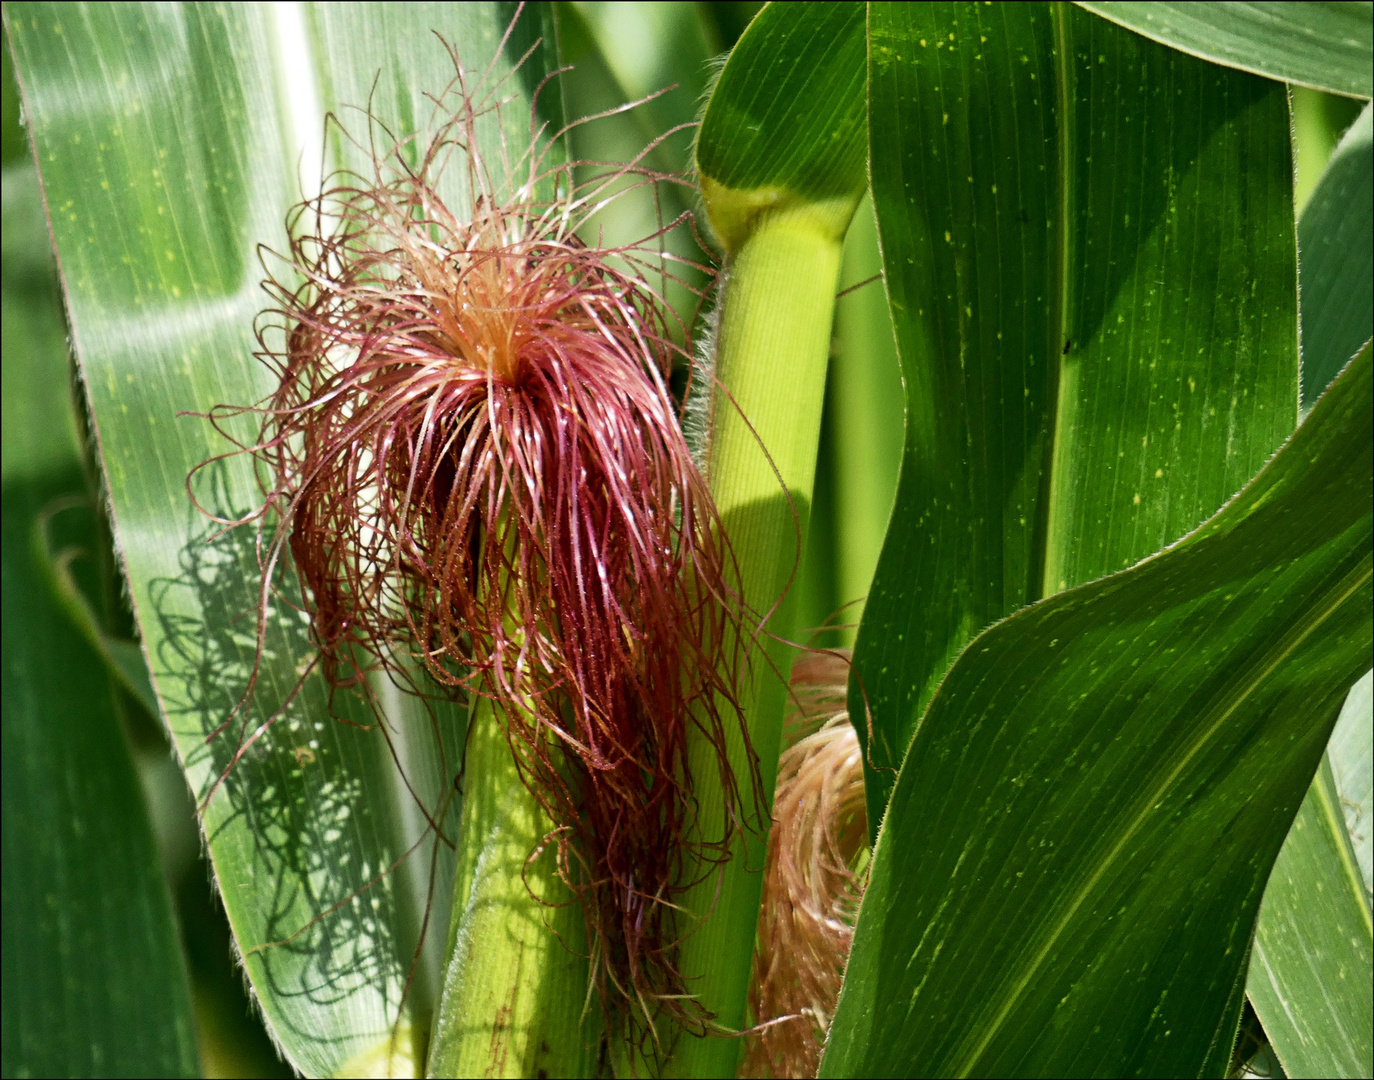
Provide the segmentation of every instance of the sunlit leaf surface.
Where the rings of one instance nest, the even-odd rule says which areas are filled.
[[[1276,1054],[1290,1076],[1368,1076],[1374,1064],[1371,1048],[1374,987],[1364,975],[1371,963],[1371,744],[1374,731],[1370,697],[1374,673],[1367,672],[1350,691],[1330,741],[1327,756],[1280,853],[1262,905],[1246,989]]]
[[[1374,672],[1367,672],[1350,691],[1328,751],[1336,787],[1366,891],[1374,891],[1374,875],[1371,871],[1374,855],[1374,773]]]
[[[217,791],[203,818],[221,894],[267,1022],[293,1064],[305,1073],[412,1068],[406,1059],[421,1052],[437,978],[442,931],[432,934],[399,1013],[434,879],[431,926],[445,927],[451,860],[443,844],[434,863],[422,806],[434,811],[452,788],[464,720],[458,707],[437,701],[433,714],[382,685],[388,735],[359,700],[343,693],[330,698],[310,663],[312,652],[301,617],[279,603],[274,607],[252,712],[213,739],[243,692],[253,660],[258,570],[251,527],[212,540],[217,528],[189,504],[185,478],[194,464],[230,449],[202,420],[181,413],[258,401],[269,387],[254,357],[253,321],[263,303],[257,245],[282,249],[286,208],[319,180],[321,163],[367,169],[365,105],[398,137],[434,130],[434,102],[454,72],[437,30],[479,74],[492,62],[513,5],[208,6],[14,4],[6,10],[62,269],[72,324],[133,601],[165,719],[173,731],[193,790],[205,798],[240,744],[271,721]],[[211,510],[230,517],[248,512],[260,496],[248,461],[232,457],[203,474],[196,493]],[[505,83],[507,134],[516,148],[529,143],[528,90],[547,53],[540,49],[523,74]],[[498,79],[543,30],[535,7],[493,69]],[[440,189],[460,211],[467,197],[455,168]],[[327,109],[359,140],[323,137]],[[233,432],[250,440],[254,427],[247,417]],[[289,571],[279,579],[284,596],[294,589]]]

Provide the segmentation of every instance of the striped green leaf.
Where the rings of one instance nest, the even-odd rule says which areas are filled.
[[[1337,146],[1299,220],[1299,232],[1303,369],[1302,374],[1302,403],[1308,409],[1351,356],[1374,334],[1374,117],[1368,104]]]
[[[1350,682],[1367,662],[1371,643],[1374,364],[1368,347],[1343,373],[1283,449],[1224,509],[1176,545],[1128,570],[1034,604],[987,631],[967,648],[936,694],[904,761],[880,836],[821,1076],[1223,1075],[1230,1059],[1254,918],[1271,866],[1325,747]],[[1368,979],[1367,963],[1347,977]]]
[[[1107,0],[1081,5],[1152,39],[1212,61],[1299,85],[1367,99],[1374,93],[1374,8],[1369,2],[1232,2],[1134,2]]]
[[[69,353],[37,181],[29,160],[5,167],[0,308],[3,315],[3,555],[0,559],[3,582],[3,862],[3,1075],[9,1076],[199,1075],[185,964],[149,816],[108,674],[99,653],[73,623],[49,585],[47,549],[52,544],[80,569],[96,565],[98,537],[71,408]]]
[[[357,697],[329,693],[311,664],[305,624],[284,604],[274,607],[252,712],[213,738],[243,692],[253,663],[258,568],[251,528],[214,538],[218,528],[190,506],[186,490],[188,470],[230,447],[190,411],[256,402],[270,389],[266,370],[254,360],[253,320],[264,303],[257,247],[283,248],[285,211],[330,167],[369,168],[365,106],[398,138],[434,129],[434,102],[455,74],[442,34],[470,70],[500,77],[543,32],[540,7],[527,11],[502,56],[496,53],[515,7],[498,4],[188,6],[16,3],[5,9],[65,285],[67,303],[132,599],[161,704],[196,794],[211,798],[202,819],[221,895],[263,1015],[290,1061],[307,1075],[410,1070],[422,1056],[441,963],[442,929],[417,952],[424,926],[444,928],[452,861],[447,845],[435,846],[424,815],[441,806],[457,772],[464,714],[451,704],[433,703],[433,715],[384,684],[385,729]],[[212,511],[234,518],[261,498],[249,462],[232,457],[203,474],[197,494]],[[503,116],[512,146],[529,141],[528,94],[541,77],[553,39],[500,92],[514,96]],[[456,209],[466,205],[460,170],[450,170],[441,189]],[[327,110],[359,139],[323,138]],[[236,746],[261,728],[248,753],[229,770]],[[551,117],[561,116],[556,83],[543,99]],[[494,161],[502,132],[493,124],[484,132]],[[253,424],[246,418],[233,433],[251,439]],[[294,588],[288,571],[278,581],[286,597]]]
[[[893,515],[857,643],[850,707],[867,742],[870,829],[876,832],[895,773],[924,707],[957,654],[983,627],[1044,596],[1124,568],[1193,529],[1252,476],[1294,426],[1297,409],[1297,290],[1287,106],[1283,87],[1166,49],[1075,7],[1028,4],[989,7],[961,4],[874,7],[870,17],[870,139],[875,203],[907,400],[906,448]]]
[[[1267,887],[1259,917],[1246,990],[1276,1054],[1289,1077],[1363,1077],[1374,1071],[1374,988],[1368,975],[1374,963],[1370,895],[1360,870],[1330,764],[1324,759],[1277,859]]]

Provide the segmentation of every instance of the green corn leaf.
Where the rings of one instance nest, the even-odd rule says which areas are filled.
[[[1371,915],[1367,872],[1362,875],[1351,835],[1358,835],[1359,795],[1351,801],[1356,819],[1348,829],[1342,792],[1335,783],[1331,763],[1324,761],[1279,855],[1260,912],[1246,989],[1274,1050],[1289,1076],[1362,1076],[1374,1069],[1374,988],[1363,974],[1371,964]],[[1304,405],[1308,407],[1355,350],[1370,337],[1374,281],[1371,271],[1374,225],[1369,105],[1339,144],[1299,222]],[[1368,774],[1368,721],[1357,718],[1361,696],[1357,685],[1331,740],[1331,757],[1340,762],[1342,776]],[[1366,829],[1364,867],[1369,865]]]
[[[1302,374],[1302,404],[1308,409],[1351,356],[1374,334],[1374,119],[1368,104],[1340,141],[1299,221],[1299,232],[1303,369]]]
[[[1371,1036],[1374,989],[1364,974],[1371,965],[1371,731],[1371,689],[1374,673],[1366,672],[1349,694],[1328,746],[1328,753],[1280,853],[1261,908],[1246,990],[1275,1052],[1289,1076],[1365,1076],[1374,1068]]]
[[[864,22],[862,5],[846,3],[797,8],[766,6],[739,41],[714,90],[697,138],[697,161],[708,219],[727,252],[737,250],[756,214],[798,199],[815,205],[837,200],[835,220],[842,235],[865,184]]]
[[[870,589],[893,504],[901,458],[904,428],[902,387],[891,318],[881,280],[871,280],[883,270],[872,206],[867,199],[857,210],[846,241],[841,295],[836,303],[834,345],[826,408],[829,442],[822,445],[822,454],[829,452],[834,485],[835,596],[830,606],[816,613],[823,620],[839,605],[838,623],[856,627],[862,615],[862,601]],[[812,543],[823,519],[818,505]],[[846,644],[852,644],[853,630],[845,632]]]
[[[3,320],[3,558],[3,818],[3,1075],[8,1076],[199,1075],[185,965],[149,816],[101,655],[70,620],[44,572],[44,540],[54,538],[91,556],[97,539],[70,406],[68,354],[57,286],[34,169],[27,160],[4,169],[4,254],[0,285]]]
[[[387,684],[378,687],[390,728],[387,740],[369,709],[346,693],[329,700],[301,620],[279,604],[274,611],[252,714],[208,742],[242,695],[252,663],[258,572],[251,527],[223,535],[187,501],[186,475],[198,462],[231,449],[204,421],[180,413],[259,401],[270,386],[254,356],[253,320],[264,303],[256,247],[284,248],[286,210],[320,177],[320,162],[368,170],[366,106],[398,137],[434,129],[433,101],[453,77],[452,61],[435,31],[459,49],[469,72],[485,71],[514,12],[514,5],[78,6],[18,3],[4,9],[37,154],[120,549],[163,714],[173,730],[192,788],[203,800],[227,770],[239,740],[272,721],[216,791],[202,816],[216,877],[255,995],[286,1056],[305,1074],[411,1069],[421,1057],[439,976],[452,858],[445,844],[437,852],[422,810],[441,806],[456,774],[464,720],[458,707],[436,702],[434,716]],[[205,472],[197,492],[211,510],[232,518],[261,499],[249,462],[233,458]],[[528,96],[546,69],[553,37],[500,92],[511,96],[504,133],[513,147],[529,144]],[[546,31],[547,12],[538,4],[525,15],[493,69],[497,78]],[[460,169],[447,172],[440,191],[460,211],[467,200]],[[547,118],[562,122],[556,81],[541,98]],[[361,146],[323,130],[331,109]],[[482,133],[494,162],[502,133],[493,124]],[[233,433],[249,440],[254,425],[246,418]],[[427,914],[430,931],[411,973]],[[286,572],[278,581],[285,597],[295,588]]]
[[[1374,681],[1374,672],[1367,672],[1351,690],[1331,740],[1328,751],[1334,781],[1366,892],[1374,891],[1374,832],[1370,828],[1374,810]]]
[[[1374,1071],[1374,989],[1368,976],[1374,960],[1370,897],[1352,846],[1340,798],[1329,763],[1324,760],[1279,854],[1264,894],[1247,982],[1247,993],[1286,1074],[1291,1077],[1364,1077]]]
[[[1081,6],[1150,38],[1199,57],[1264,76],[1348,96],[1370,98],[1374,91],[1374,6],[1367,2],[1128,2],[1109,0],[1102,2],[1083,2]]]
[[[1075,12],[1056,12],[1053,42],[1024,5],[1020,19],[952,7],[923,22],[875,8],[871,20],[873,173],[893,307],[909,388],[908,458],[884,560],[860,640],[851,709],[859,717],[867,700],[879,764],[889,738],[901,751],[918,711],[903,711],[938,684],[951,657],[988,617],[1136,560],[1185,531],[1252,473],[1292,423],[1296,377],[1292,346],[1293,276],[1285,119],[1274,90],[1096,27]],[[1025,218],[1035,134],[1025,134],[1038,108],[1042,168],[1063,217],[1039,251],[1016,237],[1011,221]],[[1047,106],[1043,69],[1011,73],[1012,95],[987,92],[999,53],[1030,67],[1037,40],[1058,92]],[[1027,266],[1062,274],[1056,313],[1046,311],[1045,288],[1024,270],[1019,283],[1004,254],[1013,249]],[[1007,330],[1065,344],[1040,355],[1017,339],[998,357]],[[1007,97],[1018,102],[1018,127],[987,136],[988,117],[1007,116]],[[885,801],[884,773],[870,772],[870,821],[876,823]],[[1024,526],[1026,502],[1043,516],[1040,536],[1018,537],[1008,518]],[[957,173],[974,186],[1015,193],[1001,200],[962,195]],[[1187,253],[1192,277],[1169,288],[1171,260]],[[1203,109],[1166,105],[1166,92],[1199,95]],[[1150,209],[1150,187],[1172,189],[1167,208]],[[1035,413],[1040,390],[1055,392],[1054,412]],[[1230,406],[1224,442],[1213,421],[1219,404]],[[960,454],[964,445],[993,447],[981,463]],[[1222,1021],[1239,1006],[1238,986],[1230,986]],[[1187,226],[1187,215],[1207,214],[1207,227]],[[1261,294],[1271,297],[1263,313],[1248,305]],[[1246,175],[1246,194],[1228,187],[1237,175]],[[979,33],[976,48],[960,47],[970,29]],[[1339,252],[1358,262],[1358,239]],[[1160,92],[1130,96],[1129,82]],[[998,152],[1020,136],[1016,156]],[[1360,299],[1358,282],[1339,295]],[[1151,146],[1148,130],[1170,132]],[[1187,112],[1202,134],[1187,135]],[[1210,301],[1185,310],[1200,292]],[[998,161],[1018,175],[997,176]],[[1048,380],[1035,368],[1048,358]]]
[[[1367,347],[1336,381],[1280,453],[1222,510],[1181,542],[1131,569],[1052,597],[999,623],[970,644],[935,695],[904,761],[877,847],[821,1075],[1222,1075],[1229,1060],[1253,921],[1273,860],[1317,766],[1348,686],[1367,662],[1371,641],[1371,487],[1374,483],[1374,367]]]
[[[849,709],[865,742],[870,831],[876,832],[895,773],[918,718],[955,656],[979,630],[1038,598],[1130,565],[1195,527],[1255,473],[1295,424],[1297,384],[1295,254],[1287,107],[1283,87],[1166,49],[1074,7],[1027,4],[988,7],[967,4],[879,5],[870,14],[870,132],[874,196],[907,398],[906,450],[893,515],[857,642]]]

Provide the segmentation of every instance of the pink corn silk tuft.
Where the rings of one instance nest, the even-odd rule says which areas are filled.
[[[865,879],[850,868],[867,842],[867,821],[860,746],[844,705],[849,662],[834,653],[813,653],[795,663],[792,678],[793,708],[787,720],[773,810],[750,994],[750,1009],[757,1026],[747,1041],[740,1077],[816,1077],[829,1024],[838,1000]]]
[[[673,342],[661,299],[644,280],[648,248],[590,249],[573,232],[613,181],[628,175],[650,184],[661,179],[632,163],[578,190],[567,165],[540,172],[539,133],[532,123],[531,150],[506,172],[527,169],[527,180],[512,191],[494,185],[475,138],[478,118],[500,108],[492,97],[475,103],[458,68],[452,120],[429,144],[419,168],[406,167],[401,143],[375,162],[371,180],[353,176],[293,210],[287,272],[264,283],[277,305],[262,323],[260,355],[280,384],[261,407],[215,409],[213,421],[251,410],[264,417],[254,454],[266,479],[259,521],[275,516],[266,578],[288,537],[325,674],[332,687],[358,685],[370,667],[397,671],[396,655],[409,655],[451,692],[483,694],[494,702],[526,785],[553,822],[559,872],[583,905],[602,1000],[643,1016],[658,1007],[702,1030],[708,1020],[674,966],[678,895],[729,857],[732,839],[757,811],[757,763],[743,790],[725,755],[726,726],[740,723],[736,691],[746,638],[735,569],[709,492],[685,445],[666,379],[674,358],[691,352]],[[696,842],[686,736],[694,723],[716,748],[727,834]],[[433,185],[446,160],[465,159],[475,212],[467,221],[447,209]],[[534,201],[540,188],[567,192],[555,202]],[[284,350],[267,344],[274,329],[286,331]],[[260,633],[272,587],[264,580]]]

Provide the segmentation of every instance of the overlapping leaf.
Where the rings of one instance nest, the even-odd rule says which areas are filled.
[[[870,19],[870,149],[875,202],[907,395],[906,451],[893,516],[857,643],[850,715],[871,718],[868,781],[870,829],[876,832],[896,769],[925,704],[956,655],[979,630],[1035,599],[1132,564],[1195,526],[1252,476],[1295,423],[1297,378],[1295,262],[1287,108],[1282,86],[1194,60],[1069,6],[934,4],[872,8]]]
[[[1369,2],[1220,2],[1128,2],[1107,0],[1081,5],[1146,36],[1199,57],[1285,81],[1366,99],[1374,92],[1374,9]]]
[[[1169,542],[1217,507],[1256,470],[1291,426],[1296,410],[1295,291],[1287,124],[1281,88],[1154,46],[1073,10],[930,5],[918,10],[873,9],[870,18],[870,108],[872,169],[893,310],[908,388],[908,446],[896,511],[860,639],[851,714],[871,710],[870,822],[878,822],[890,779],[919,714],[952,659],[980,626],[1030,601],[1124,567]],[[1195,1012],[1210,1013],[1222,1068],[1244,973],[1243,947],[1193,999]],[[1006,924],[967,910],[942,922],[942,934],[1002,935]],[[983,795],[929,769],[923,783],[939,805]],[[1140,1003],[1108,996],[1115,1006],[1101,1026],[1125,1029],[1140,1018]],[[936,830],[955,851],[982,842],[972,824]],[[1236,926],[1250,926],[1259,893],[1231,895]],[[882,994],[903,997],[924,977],[911,970],[904,991],[890,979]],[[924,837],[930,826],[902,822],[897,834]],[[1107,1054],[1094,1068],[1120,1071],[1125,1059]],[[1015,1039],[1001,1067],[1029,1048]],[[1122,958],[1108,953],[1098,966],[1105,972]],[[1046,828],[1045,844],[1071,842]]]
[[[435,718],[383,685],[391,740],[356,699],[329,694],[309,665],[312,653],[302,620],[279,605],[271,621],[256,698],[248,717],[206,741],[232,713],[253,664],[258,565],[251,528],[211,540],[216,528],[190,506],[184,486],[191,467],[229,448],[203,421],[179,413],[258,401],[268,388],[253,355],[253,320],[262,303],[256,245],[283,247],[285,210],[320,173],[324,111],[331,108],[362,146],[335,134],[325,163],[368,168],[366,106],[397,138],[433,129],[434,102],[455,73],[437,30],[479,75],[491,62],[514,8],[501,5],[199,6],[14,4],[6,9],[66,288],[67,299],[136,614],[166,720],[174,732],[194,791],[205,797],[244,739],[272,721],[209,803],[203,819],[221,892],[253,985],[271,1028],[296,1067],[311,1074],[383,1067],[430,897],[432,839],[420,805],[435,808],[453,781],[463,717],[452,705],[434,704]],[[230,517],[247,512],[260,496],[249,463],[240,457],[205,472],[198,494],[211,510]],[[400,1030],[421,1049],[440,958],[432,947],[417,966]],[[544,69],[542,49],[501,92],[514,98],[505,115],[514,146],[529,145],[528,94]],[[498,79],[542,31],[536,7],[492,68]],[[449,872],[441,849],[433,917],[441,927]],[[466,196],[454,169],[443,190],[459,209]],[[247,419],[234,434],[252,438]]]
[[[1369,1075],[1374,1065],[1374,990],[1367,975],[1374,961],[1369,897],[1350,838],[1340,796],[1329,763],[1324,760],[1282,848],[1268,882],[1258,922],[1246,990],[1286,1074],[1295,1077],[1359,1077]]]
[[[3,1073],[8,1076],[199,1075],[185,966],[149,817],[102,658],[73,625],[48,585],[43,547],[50,537],[90,567],[98,538],[70,409],[68,351],[36,178],[27,160],[4,171],[4,266],[0,289],[3,312],[3,683],[3,950],[4,980]]]
[[[1280,852],[1259,915],[1246,990],[1274,1050],[1289,1076],[1362,1076],[1374,1069],[1374,985],[1357,974],[1369,968],[1374,950],[1367,876],[1362,877],[1343,806],[1347,801],[1335,782],[1331,762],[1324,761]],[[1371,270],[1374,233],[1369,106],[1338,146],[1299,222],[1302,341],[1303,346],[1302,399],[1308,408],[1358,347],[1370,337],[1374,281]],[[1358,686],[1352,693],[1331,744],[1344,778],[1356,761],[1368,772],[1368,719],[1355,717],[1362,697]]]
[[[1228,1063],[1254,917],[1273,860],[1322,753],[1348,685],[1366,663],[1371,643],[1372,366],[1367,347],[1334,384],[1282,451],[1223,510],[1183,541],[1132,569],[1049,598],[996,625],[969,646],[935,695],[904,761],[878,843],[822,1075],[1222,1075]]]
[[[1374,829],[1370,829],[1374,819],[1374,751],[1374,671],[1366,673],[1351,690],[1328,749],[1334,780],[1366,892],[1374,891]]]
[[[1374,119],[1367,105],[1338,145],[1299,221],[1303,366],[1302,377],[1302,405],[1309,408],[1339,370],[1374,332]]]

